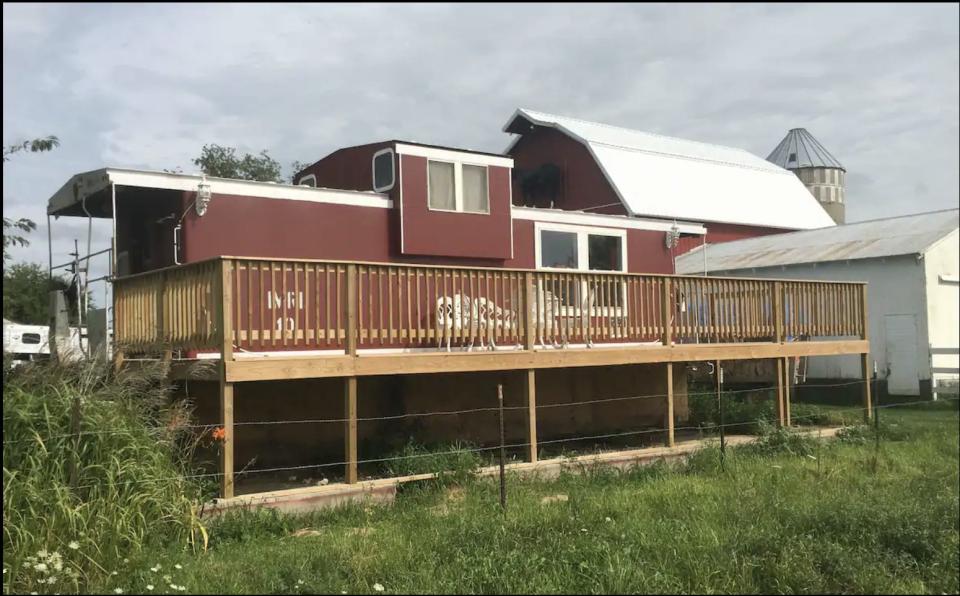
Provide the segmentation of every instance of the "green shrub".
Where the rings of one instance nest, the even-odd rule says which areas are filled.
[[[771,422],[776,420],[775,404],[768,392],[737,392],[723,392],[723,418],[727,434],[757,434],[760,430],[759,421]],[[705,432],[716,433],[720,422],[720,415],[717,395],[706,388],[696,388],[689,393],[688,400],[691,423],[701,428]]]
[[[173,542],[203,544],[191,500],[199,495],[199,487],[183,478],[191,444],[184,428],[188,418],[183,406],[170,407],[164,369],[154,368],[112,375],[107,366],[93,365],[60,366],[46,363],[27,365],[5,374],[3,408],[3,502],[5,591],[76,591],[92,577],[117,569],[122,560],[145,545]],[[78,406],[80,435],[73,432],[73,413]]]
[[[430,473],[439,473],[438,480],[441,484],[464,484],[474,477],[482,462],[481,458],[469,443],[457,442],[450,444],[440,444],[429,448],[410,439],[406,445],[388,456],[382,464],[384,472],[390,476],[403,476]]]
[[[792,429],[774,426],[764,420],[758,423],[759,437],[750,443],[742,445],[737,447],[738,453],[753,455],[766,455],[789,454],[800,456],[812,456],[817,450],[816,439]]]

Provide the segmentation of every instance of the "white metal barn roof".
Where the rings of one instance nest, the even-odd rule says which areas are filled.
[[[770,235],[706,246],[706,270],[711,271],[724,271],[818,262],[874,258],[923,253],[934,244],[956,230],[960,224],[960,208],[853,223],[828,228]],[[676,271],[680,274],[695,274],[704,272],[702,248],[698,247],[676,259]]]
[[[782,168],[793,169],[811,167],[820,167],[835,168],[845,170],[841,163],[810,133],[805,128],[796,128],[790,130],[784,138],[766,159]]]
[[[504,127],[506,132],[519,117],[535,125],[555,128],[586,145],[630,215],[775,227],[790,229],[809,229],[835,225],[831,218],[794,174],[742,149],[691,141],[519,108]],[[515,139],[506,152],[512,149]]]

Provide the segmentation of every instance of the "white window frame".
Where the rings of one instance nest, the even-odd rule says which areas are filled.
[[[302,177],[297,181],[297,186],[305,185],[303,183],[308,180],[314,181],[311,187],[316,188],[317,186],[317,182],[315,174],[311,173]]]
[[[426,163],[426,172],[428,192],[427,201],[428,210],[437,212],[458,213],[477,215],[490,215],[490,186],[489,165],[481,163],[476,163],[469,161],[454,161],[442,159],[427,158]],[[431,162],[451,164],[454,166],[454,195],[455,207],[453,210],[433,207],[430,200],[431,194],[429,168]],[[487,207],[485,211],[465,211],[463,203],[463,180],[462,169],[464,165],[484,168],[486,174],[487,202]]]
[[[577,225],[535,222],[535,265],[537,270],[566,273],[586,272],[609,273],[628,273],[627,252],[627,229],[602,228]],[[564,232],[576,234],[577,240],[577,267],[573,268],[549,267],[542,266],[542,231]],[[621,269],[617,271],[595,270],[589,269],[589,239],[591,235],[616,237],[620,238],[621,256]],[[621,287],[621,307],[612,307],[611,315],[617,317],[627,317],[627,305],[626,284]],[[567,317],[582,316],[579,306],[575,307],[563,305],[561,311],[562,315]],[[581,296],[587,292],[587,280],[582,280],[581,285]],[[590,316],[596,316],[600,314],[595,305],[591,310]],[[542,279],[539,283],[542,291]]]
[[[395,185],[397,176],[396,167],[396,160],[393,148],[385,148],[374,153],[371,159],[371,175],[372,187],[375,192],[385,192],[391,190]],[[375,164],[377,157],[384,154],[391,154],[391,163],[392,173],[391,182],[388,186],[380,187],[376,187],[376,173]]]

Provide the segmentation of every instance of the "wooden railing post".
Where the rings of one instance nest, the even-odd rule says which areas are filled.
[[[534,311],[536,298],[535,287],[536,280],[533,272],[527,271],[524,275],[525,284],[524,317],[524,321],[525,337],[524,346],[526,350],[533,350],[535,345],[535,326],[537,318]]]
[[[783,328],[784,328],[783,293],[783,287],[781,282],[778,281],[773,283],[773,315],[775,330],[774,343],[782,343],[784,340]]]
[[[118,280],[114,280],[113,285],[113,315],[114,329],[113,352],[112,356],[114,373],[119,373],[123,366],[124,358],[123,343],[126,339],[126,323],[124,310],[121,305],[122,301],[124,283]]]
[[[164,362],[168,362],[172,360],[172,349],[170,344],[167,340],[167,325],[165,313],[165,299],[167,280],[167,274],[165,270],[160,273],[160,282],[158,286],[156,297],[156,309],[157,337],[158,343],[162,350]]]
[[[661,340],[663,345],[668,346],[672,344],[673,329],[672,328],[672,316],[671,279],[668,277],[664,277],[661,294],[661,314],[663,329]]]
[[[359,330],[357,324],[358,292],[358,284],[357,265],[348,263],[346,271],[346,295],[345,304],[346,340],[345,351],[348,356],[355,356],[357,352]]]
[[[221,273],[218,285],[220,296],[219,318],[218,323],[220,328],[221,360],[225,362],[233,359],[233,347],[234,343],[233,332],[233,291],[232,274],[233,270],[232,261],[228,259],[221,259],[220,264]]]

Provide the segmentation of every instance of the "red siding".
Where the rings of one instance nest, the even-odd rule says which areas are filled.
[[[793,230],[720,223],[709,223],[704,224],[707,229],[706,242],[713,244],[753,237],[789,232]],[[677,246],[677,256],[701,245],[704,240],[701,236],[695,237],[682,237]]]
[[[665,244],[665,233],[660,231],[636,230],[628,230],[627,263],[628,271],[634,273],[654,273],[671,274],[675,272],[673,259]]]
[[[581,210],[589,208],[591,212],[623,215],[627,214],[619,198],[596,163],[589,151],[583,144],[554,129],[540,128],[522,136],[509,154],[514,160],[514,171],[532,171],[544,164],[555,164],[563,172],[560,190],[553,207],[568,210]],[[515,180],[513,188],[514,204],[524,206],[524,197],[519,180]],[[543,198],[527,206],[551,207]]]
[[[318,187],[349,190],[371,191],[373,187],[372,172],[372,157],[377,151],[394,145],[393,141],[370,144],[340,149],[318,161],[297,174],[296,179],[312,173],[316,176]]]
[[[402,155],[400,179],[402,187],[402,253],[413,255],[426,255],[465,258],[507,259],[511,258],[511,241],[509,185],[510,172],[508,168],[488,166],[489,214],[457,213],[429,210],[428,205],[427,174],[427,159],[423,157]]]

